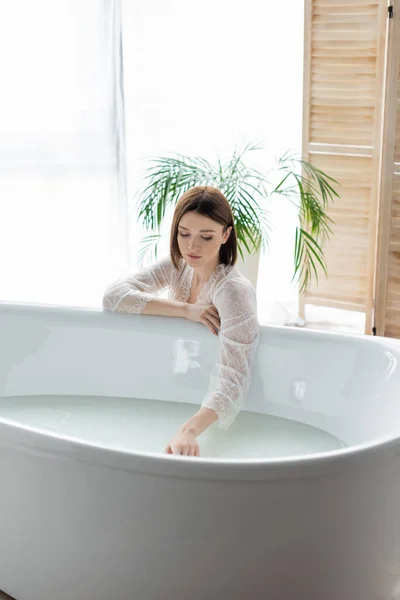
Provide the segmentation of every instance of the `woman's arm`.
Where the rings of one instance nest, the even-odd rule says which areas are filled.
[[[238,280],[229,280],[222,283],[217,290],[215,297],[215,303],[221,319],[221,328],[219,334],[219,345],[217,362],[211,375],[209,391],[201,405],[214,410],[218,416],[219,426],[225,429],[229,427],[242,407],[251,381],[251,370],[259,336],[259,326],[257,316],[256,292],[249,282]]]
[[[156,298],[156,293],[170,285],[172,281],[174,272],[174,267],[169,257],[162,260],[150,267],[128,276],[129,277],[119,279],[110,284],[105,291],[103,298],[103,309],[113,312],[140,314],[163,314],[167,316],[182,316],[183,303]],[[153,306],[152,308],[148,306],[149,301]]]
[[[155,294],[159,291],[175,283],[174,268],[171,260],[167,258],[146,269],[122,279],[117,280],[106,288],[103,298],[103,309],[113,312],[152,315],[183,318],[206,325],[213,334],[217,334],[220,324],[217,309],[212,305],[195,305],[169,299],[157,298]]]
[[[166,453],[199,456],[199,447],[197,438],[205,429],[218,420],[221,428],[228,428],[242,407],[251,379],[251,367],[257,345],[259,333],[255,289],[245,282],[237,281],[228,281],[221,285],[220,289],[215,298],[215,303],[219,313],[221,324],[219,335],[219,347],[217,363],[210,381],[210,390],[203,402],[202,408],[190,419],[184,424],[166,448]]]
[[[194,322],[202,323],[208,327],[213,334],[217,334],[220,324],[217,310],[211,305],[195,305],[168,299],[157,298],[155,294],[159,291],[173,284],[174,280],[174,267],[170,259],[166,258],[150,267],[127,277],[117,280],[107,287],[103,297],[103,309],[114,312],[153,315],[185,318]]]

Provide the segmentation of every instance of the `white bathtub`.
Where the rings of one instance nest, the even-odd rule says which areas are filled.
[[[284,328],[263,328],[246,409],[290,418],[322,428],[346,442],[350,447],[323,454],[266,461],[221,461],[119,451],[19,425],[0,417],[0,589],[20,600],[387,600],[396,598],[400,576],[400,344],[392,340],[320,333]],[[0,307],[0,396],[47,394],[78,394],[200,401],[208,381],[208,371],[214,359],[217,341],[202,326],[171,319],[2,303]],[[189,351],[196,356],[184,374],[175,366]]]

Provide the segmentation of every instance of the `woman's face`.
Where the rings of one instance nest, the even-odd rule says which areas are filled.
[[[199,266],[203,266],[209,263],[218,262],[220,248],[228,239],[232,229],[230,226],[224,233],[224,226],[203,215],[191,211],[184,214],[178,225],[178,232],[177,239],[180,252],[184,260],[192,267]]]

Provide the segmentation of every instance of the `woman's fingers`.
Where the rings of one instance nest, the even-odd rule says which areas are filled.
[[[197,305],[187,304],[188,310],[186,317],[190,320],[201,323],[207,326],[214,335],[218,335],[218,332],[221,326],[219,314],[217,309],[213,304],[207,305]]]
[[[200,452],[199,447],[198,445],[195,445],[190,448],[189,456],[200,456]]]
[[[212,305],[207,308],[203,317],[202,321],[210,330],[214,335],[218,335],[218,332],[220,328],[220,319],[219,314],[215,306]]]
[[[218,311],[214,305],[211,305],[208,310],[207,318],[211,321],[214,326],[218,330],[220,329],[221,325],[220,317]]]
[[[201,324],[202,323],[215,335],[217,335],[217,331],[213,324],[205,317],[204,316],[201,320]]]
[[[210,308],[210,312],[214,314],[214,317],[215,315],[220,322],[220,320],[219,314],[217,308],[213,305],[211,305]]]
[[[197,445],[193,445],[190,450],[190,456],[200,456],[200,452],[198,444]]]
[[[206,311],[207,315],[212,318],[215,319],[220,325],[220,318],[219,314],[217,310],[214,306],[210,306]]]
[[[217,330],[221,329],[220,328],[220,323],[219,319],[214,316],[213,314],[209,313],[207,316],[208,320],[212,323]]]
[[[200,451],[198,445],[185,445],[179,446],[181,445],[171,446],[170,445],[166,447],[165,452],[168,454],[187,456],[200,456]]]

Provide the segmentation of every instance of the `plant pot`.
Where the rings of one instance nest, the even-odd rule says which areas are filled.
[[[239,255],[236,265],[238,269],[253,285],[256,289],[257,284],[260,255],[260,251],[252,253],[248,253],[245,249],[243,254],[244,254],[243,260]]]

